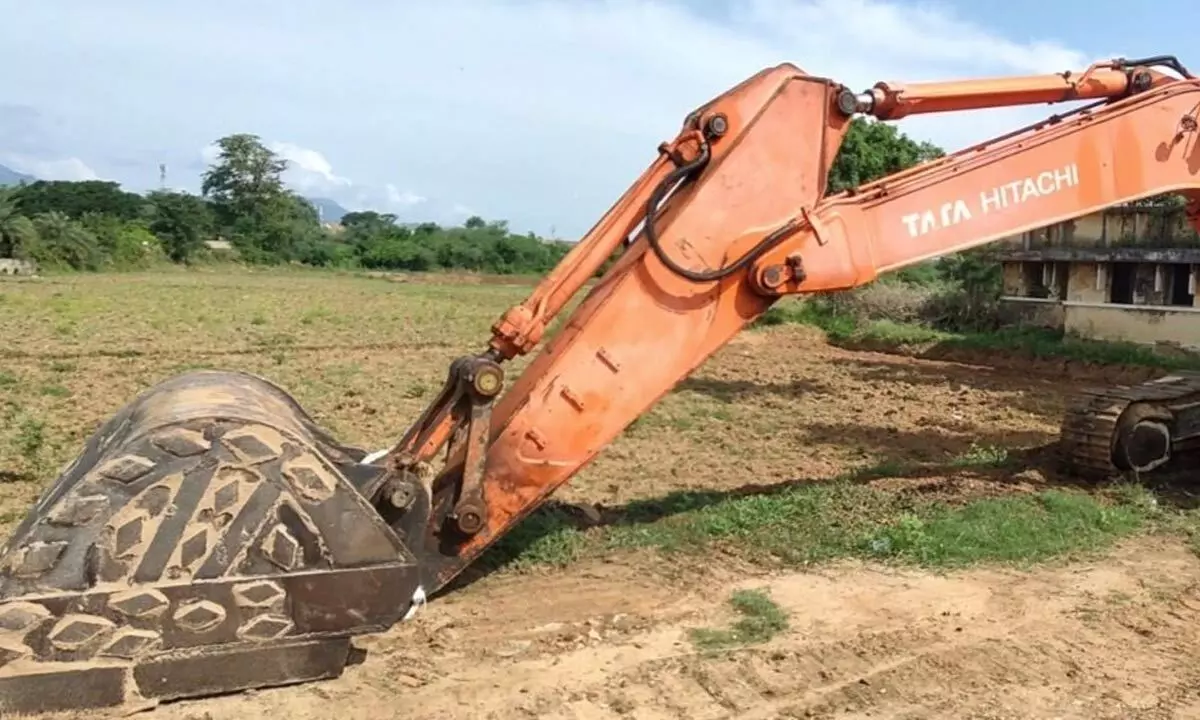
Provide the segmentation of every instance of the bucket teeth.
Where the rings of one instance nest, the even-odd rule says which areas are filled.
[[[402,617],[420,582],[415,559],[342,470],[354,461],[354,451],[333,444],[282,390],[258,378],[238,373],[198,372],[168,380],[125,407],[90,439],[82,453],[46,492],[0,553],[0,715],[84,709],[237,690],[337,676],[345,665],[351,636],[385,629]]]

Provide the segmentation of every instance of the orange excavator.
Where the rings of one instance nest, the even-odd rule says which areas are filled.
[[[1099,62],[1081,72],[923,84],[880,83],[862,93],[786,64],[762,71],[692,112],[641,176],[523,303],[500,316],[486,349],[451,362],[444,388],[391,449],[372,455],[335,441],[282,388],[238,372],[197,371],[168,379],[132,401],[95,432],[11,536],[0,555],[0,716],[145,703],[335,677],[344,671],[352,637],[386,630],[406,618],[596,456],[641,414],[782,297],[860,287],[882,273],[1153,194],[1181,192],[1194,220],[1200,207],[1200,84],[1174,57]],[[827,194],[827,177],[852,118],[898,119],[909,115],[1056,102],[1085,103],[1067,113],[840,194]],[[1192,435],[1183,412],[1196,389],[1186,380],[1097,391],[1079,399],[1064,420],[1061,447],[1067,465],[1092,476],[1156,466]],[[506,391],[504,363],[539,348],[551,322],[604,264],[621,254]]]

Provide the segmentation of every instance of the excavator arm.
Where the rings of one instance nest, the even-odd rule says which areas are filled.
[[[885,272],[1135,198],[1200,188],[1196,132],[1200,85],[1172,58],[1096,64],[1083,73],[913,85],[885,84],[859,92],[785,64],[759,73],[688,115],[678,135],[524,302],[501,315],[484,350],[452,362],[443,389],[394,446],[378,457],[338,443],[276,385],[243,373],[200,371],[172,378],[135,399],[95,433],[8,540],[0,556],[0,715],[148,702],[333,677],[343,671],[352,636],[390,628],[451,580],[590,461],[629,425],[783,295],[855,288]],[[852,117],[864,113],[887,121],[913,114],[1084,100],[1095,104],[837,195],[827,193],[828,176]],[[547,342],[548,327],[616,252],[620,255]],[[541,349],[505,390],[504,362]]]
[[[425,588],[439,588],[579,470],[641,414],[783,295],[850,289],[899,268],[1133,199],[1199,186],[1200,150],[1194,146],[1199,85],[1159,73],[1142,62],[1113,61],[1072,74],[901,86],[884,82],[861,94],[785,65],[765,71],[691,114],[680,133],[628,192],[523,303],[502,315],[487,352],[458,362],[499,378],[501,361],[533,349],[559,311],[609,255],[632,237],[620,261],[597,283],[559,332],[496,404],[486,448],[467,459],[450,447],[448,464],[429,486],[434,500],[423,564]],[[853,115],[866,112],[888,120],[913,114],[1073,100],[1100,102],[835,196],[826,195],[828,173]],[[393,479],[413,475],[443,447],[432,442],[417,449],[411,438],[470,435],[468,413],[441,412],[443,431],[420,421],[391,454]],[[1152,58],[1184,74],[1190,77],[1172,58]]]

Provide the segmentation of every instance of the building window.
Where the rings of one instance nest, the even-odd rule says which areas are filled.
[[[1127,262],[1115,262],[1110,264],[1108,269],[1110,278],[1108,302],[1115,304],[1133,304],[1134,286],[1137,267],[1137,263]]]
[[[1069,273],[1069,263],[1063,262],[1022,262],[1021,267],[1021,297],[1047,299],[1061,299],[1066,296]]]
[[[1027,262],[1022,264],[1022,276],[1023,296],[1033,298],[1047,298],[1049,294],[1048,284],[1045,280],[1047,264],[1039,262]]]
[[[1169,293],[1167,297],[1169,304],[1175,306],[1194,306],[1194,292],[1195,294],[1193,265],[1177,263],[1169,265]]]

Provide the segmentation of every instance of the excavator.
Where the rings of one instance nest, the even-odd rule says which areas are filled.
[[[1200,84],[1174,56],[1098,62],[1076,72],[906,84],[882,81],[862,92],[786,63],[764,69],[691,112],[637,179],[522,303],[499,315],[486,346],[450,362],[444,386],[392,447],[373,453],[338,442],[283,389],[260,377],[233,371],[199,370],[167,379],[135,398],[99,427],[39,499],[0,551],[0,716],[114,708],[335,678],[345,672],[355,636],[386,631],[415,613],[697,367],[784,297],[852,289],[894,270],[1140,198],[1180,192],[1193,224],[1200,218]],[[1195,439],[1200,382],[1181,375],[1145,385],[1083,392],[1065,413],[1060,445],[1064,468],[1090,478],[1154,470]],[[828,193],[828,174],[853,118],[893,121],[907,116],[1043,103],[1080,103],[1065,113],[841,193]],[[591,287],[554,334],[547,329],[588,283]],[[504,363],[535,352],[523,371],[508,381]]]

